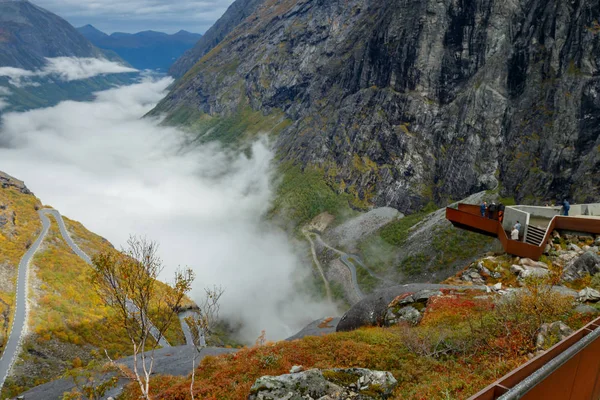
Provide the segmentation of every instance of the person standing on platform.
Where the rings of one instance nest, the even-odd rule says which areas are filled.
[[[486,210],[487,208],[487,204],[484,200],[480,207],[481,217],[485,217]]]
[[[519,240],[519,230],[514,226],[512,231],[511,232],[511,239],[517,241]]]

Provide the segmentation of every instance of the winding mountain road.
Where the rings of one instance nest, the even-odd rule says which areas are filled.
[[[75,254],[85,261],[87,264],[92,265],[92,262],[89,256],[81,250],[71,238],[67,230],[61,215],[57,210],[51,209],[43,209],[39,211],[41,216],[44,214],[52,215],[57,222],[62,236],[65,241]],[[156,339],[160,337],[159,345],[163,347],[171,347],[167,340],[162,336],[160,336],[159,330],[153,324],[150,328],[151,335]],[[128,302],[128,308],[130,313],[139,313],[139,308],[129,300]]]
[[[317,256],[313,240],[312,241],[311,233],[303,229],[302,232],[308,241],[310,245],[312,257],[317,269],[320,274],[325,286],[327,299],[331,302],[332,300],[332,295],[329,283],[325,276],[323,269]]]
[[[28,311],[27,302],[27,295],[28,289],[27,285],[28,279],[28,267],[31,260],[43,241],[50,227],[50,222],[46,215],[40,210],[38,212],[42,222],[42,230],[33,244],[26,252],[19,264],[18,270],[15,309],[12,325],[4,351],[0,360],[0,391],[6,379],[19,352],[23,334],[26,328],[26,324]]]
[[[357,272],[356,267],[353,262],[355,262],[365,270],[370,276],[383,282],[388,281],[384,278],[383,278],[376,274],[367,267],[358,256],[348,254],[342,251],[331,246],[325,242],[319,234],[312,232],[315,236],[317,241],[324,247],[334,252],[340,256],[340,259],[345,266],[350,270],[352,279],[352,283],[357,294],[362,300],[366,295],[362,291],[358,283]]]
[[[57,223],[62,236],[65,241],[74,253],[91,266],[92,262],[89,256],[79,248],[69,235],[61,215],[57,210],[51,209],[42,209],[38,211],[42,224],[42,229],[36,240],[27,251],[20,261],[18,269],[15,309],[11,330],[3,353],[0,359],[0,391],[18,355],[25,330],[28,312],[27,302],[29,263],[39,248],[50,228],[50,220],[47,215],[53,216]],[[162,336],[158,343],[163,347],[171,347],[167,340]],[[151,333],[155,339],[159,336],[158,328],[151,326]],[[129,306],[131,312],[138,311],[137,307],[131,302]]]

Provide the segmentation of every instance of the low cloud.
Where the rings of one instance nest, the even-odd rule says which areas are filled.
[[[182,151],[181,142],[184,133],[174,128],[161,127],[158,120],[138,119],[162,98],[171,79],[161,79],[98,93],[95,101],[87,103],[65,102],[51,108],[5,115],[0,136],[8,146],[0,149],[3,170],[26,183],[44,203],[54,206],[67,216],[79,220],[91,230],[105,237],[117,246],[124,244],[129,233],[146,235],[160,243],[160,253],[168,267],[163,277],[167,279],[177,266],[191,266],[197,274],[193,297],[199,299],[205,286],[222,285],[226,290],[223,300],[223,315],[243,322],[242,337],[251,342],[265,329],[270,339],[282,339],[294,333],[311,320],[336,313],[334,307],[314,300],[298,291],[296,285],[312,271],[309,263],[303,264],[285,234],[264,221],[262,217],[269,208],[272,195],[272,153],[267,142],[262,139],[253,144],[249,156],[225,150],[213,144]]]
[[[130,68],[109,60],[93,58],[61,57],[47,58],[47,64],[41,69],[32,71],[11,67],[0,67],[0,77],[8,77],[9,83],[17,87],[39,85],[38,82],[33,81],[34,78],[43,78],[48,77],[64,81],[70,81],[86,79],[101,75],[137,72],[136,69]]]

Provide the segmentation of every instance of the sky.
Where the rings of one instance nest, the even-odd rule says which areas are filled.
[[[315,300],[297,288],[311,272],[312,264],[304,258],[309,252],[305,245],[290,241],[286,234],[262,218],[269,208],[273,195],[273,152],[265,137],[251,144],[249,154],[228,151],[213,143],[183,150],[182,143],[185,134],[175,128],[161,126],[159,119],[141,119],[165,94],[171,78],[157,80],[147,77],[139,83],[98,93],[96,99],[90,102],[65,101],[54,107],[19,113],[4,113],[0,131],[0,156],[2,170],[25,183],[43,203],[54,207],[67,217],[80,221],[90,230],[106,238],[118,248],[125,244],[130,234],[142,235],[159,243],[159,253],[166,266],[162,278],[168,281],[177,267],[189,266],[197,275],[191,297],[200,303],[206,287],[217,285],[226,289],[222,301],[222,315],[243,323],[242,339],[251,344],[265,329],[267,338],[277,340],[291,336],[313,320],[339,314],[333,305]],[[53,64],[60,72],[52,76],[64,80],[112,69],[109,65],[98,66],[70,61]]]
[[[174,33],[182,29],[196,33],[203,33],[211,27],[234,0],[80,0],[31,0],[36,4],[62,17],[76,27],[91,24],[105,33],[122,32],[133,33],[146,30],[152,30],[170,33]]]

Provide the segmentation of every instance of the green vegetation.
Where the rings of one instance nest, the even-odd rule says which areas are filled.
[[[239,144],[242,140],[254,137],[260,133],[269,133],[276,136],[292,122],[279,111],[274,111],[268,116],[263,115],[262,112],[252,110],[248,105],[244,105],[238,112],[228,116],[212,116],[187,107],[182,107],[170,113],[163,123],[175,126],[185,126],[188,130],[194,134],[192,141],[196,143],[205,143],[213,141],[217,141],[226,145],[234,145]]]
[[[328,186],[325,180],[323,170],[309,166],[303,170],[289,161],[279,166],[279,174],[283,178],[278,186],[276,196],[270,213],[271,217],[283,217],[295,223],[295,226],[299,226],[309,221],[319,214],[326,211],[334,215],[350,212],[350,195],[344,193],[338,194]]]
[[[415,225],[423,220],[429,214],[437,210],[437,206],[430,202],[423,210],[417,213],[409,215],[401,219],[391,222],[382,228],[379,232],[380,237],[388,244],[396,246],[401,246],[405,242],[409,235],[410,229]]]
[[[570,297],[545,292],[540,285],[527,283],[525,290],[499,305],[479,298],[480,292],[468,290],[457,294],[448,292],[441,296],[430,299],[425,308],[423,320],[415,328],[403,324],[387,328],[364,328],[351,332],[340,332],[318,337],[312,336],[290,342],[269,343],[243,349],[239,353],[205,358],[197,369],[194,390],[196,398],[227,400],[246,399],[256,378],[266,375],[278,375],[287,373],[293,365],[323,369],[360,367],[391,372],[399,382],[392,399],[432,399],[467,398],[528,360],[527,355],[535,351],[535,336],[530,333],[544,322],[563,321],[575,330],[591,320],[590,316],[573,313]],[[184,400],[189,398],[190,377],[158,376],[152,383],[154,399]],[[329,370],[324,375],[329,380],[344,385],[355,382],[354,376]],[[123,400],[137,399],[139,395],[137,385],[130,385],[123,395]]]
[[[379,280],[370,275],[368,271],[362,267],[354,260],[350,258],[349,261],[355,265],[357,276],[357,280],[360,287],[363,292],[368,293],[372,293],[377,287],[379,283]]]

